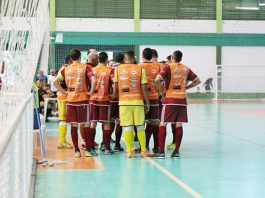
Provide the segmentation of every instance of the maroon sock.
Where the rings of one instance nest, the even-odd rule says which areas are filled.
[[[175,140],[176,138],[175,136],[176,132],[175,134],[176,124],[171,124],[172,133],[173,137],[172,144],[175,144]]]
[[[91,139],[92,137],[90,133],[90,128],[88,127],[84,127],[83,130],[84,130],[83,133],[85,141],[87,151],[88,149],[89,151],[92,147],[91,146]]]
[[[106,149],[110,150],[110,146],[111,134],[111,130],[103,130],[103,142],[106,148]]]
[[[174,151],[174,155],[175,154],[179,152],[179,150],[181,143],[183,135],[183,127],[181,126],[182,127],[177,127],[175,130],[176,137],[175,141],[176,143],[176,147]]]
[[[157,150],[159,146],[159,137],[158,139],[159,126],[157,125],[153,125],[153,133],[154,145],[154,149]]]
[[[146,147],[149,148],[149,144],[151,137],[151,136],[153,132],[153,125],[147,124],[145,132],[146,132]]]
[[[115,146],[118,147],[120,147],[120,142],[122,134],[122,127],[118,124],[116,127],[115,134],[115,138],[116,138],[115,142]]]
[[[75,151],[78,151],[79,149],[78,142],[78,138],[77,127],[75,126],[71,126],[71,134],[72,140],[74,147]]]
[[[89,144],[91,145],[89,145],[93,150],[94,148],[94,144],[95,140],[96,130],[95,128],[90,128],[89,134],[90,138],[89,139]]]
[[[115,128],[115,123],[111,122],[110,124],[110,128],[111,132],[113,132]]]
[[[159,153],[164,153],[165,142],[166,136],[166,126],[160,126],[159,129],[159,135],[158,133],[159,139]]]

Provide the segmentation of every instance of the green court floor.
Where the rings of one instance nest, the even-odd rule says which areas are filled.
[[[220,198],[218,197],[231,198],[243,197],[250,198],[265,198],[265,104],[193,104],[189,106],[189,124],[184,125],[184,137],[181,152],[181,159],[177,160],[170,159],[171,151],[167,152],[167,157],[165,160],[137,158],[131,159],[126,159],[124,153],[111,156],[106,156],[102,155],[98,157],[105,168],[104,170],[84,170],[80,171],[74,170],[53,170],[52,168],[42,171],[37,171],[35,193],[36,198],[75,198],[83,197],[106,198],[136,198],[199,197]],[[167,141],[169,143],[172,137],[170,128],[169,126]],[[98,131],[98,142],[100,141],[101,131]],[[56,124],[49,123],[50,127],[53,126],[56,128]],[[49,135],[56,135],[56,132],[49,132]]]

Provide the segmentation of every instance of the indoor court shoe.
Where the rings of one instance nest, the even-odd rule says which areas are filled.
[[[152,148],[153,154],[157,154],[158,153],[158,149],[153,148],[153,150]]]
[[[143,151],[138,155],[141,157],[152,157],[152,155],[147,151]]]
[[[75,154],[75,158],[80,158],[81,156],[81,155],[80,151],[76,151]]]
[[[106,149],[104,144],[102,142],[101,144],[100,151],[104,152],[105,150]]]
[[[74,147],[72,145],[66,142],[65,143],[59,144],[58,144],[57,148],[60,149],[71,149]]]
[[[168,144],[167,147],[168,150],[172,150],[175,149],[175,144],[171,143],[172,144]]]
[[[173,154],[175,153],[172,153],[171,158],[174,159],[180,159],[180,154],[179,153]]]
[[[110,155],[114,154],[114,151],[110,149],[105,149],[104,154],[106,155]]]
[[[156,153],[158,154],[154,154],[153,157],[153,158],[158,159],[165,159],[165,153]]]
[[[93,155],[91,156],[98,156],[98,154],[96,150],[93,149],[89,152]]]
[[[91,151],[86,150],[85,153],[85,157],[92,157],[93,155],[89,152]]]
[[[125,150],[120,146],[115,146],[114,148],[114,152],[123,152]]]
[[[128,158],[133,158],[134,156],[134,152],[132,151],[128,151],[130,152],[126,152],[125,156]]]

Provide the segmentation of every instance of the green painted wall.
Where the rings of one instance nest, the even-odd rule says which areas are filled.
[[[63,32],[63,43],[58,44],[82,44],[105,45],[175,45],[198,46],[265,46],[265,34],[240,34],[224,33],[220,34],[214,33],[155,33],[133,32]],[[51,32],[51,36],[55,37],[56,32]],[[55,40],[52,40],[52,43],[55,43]]]

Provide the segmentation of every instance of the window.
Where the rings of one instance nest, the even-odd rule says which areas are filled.
[[[198,19],[202,20],[206,19],[210,20],[214,20],[216,15],[216,1],[214,0],[142,0],[141,3],[141,18],[146,19]]]
[[[265,20],[265,0],[223,0],[223,19],[226,20]]]
[[[71,17],[82,18],[133,18],[133,0],[73,0],[56,0],[56,17],[65,17],[69,18]]]

